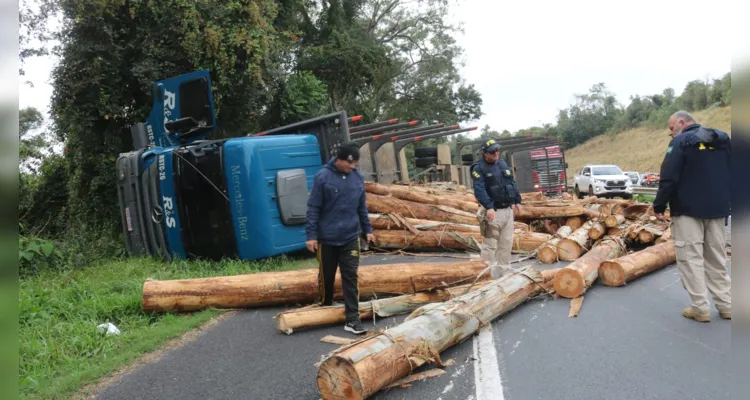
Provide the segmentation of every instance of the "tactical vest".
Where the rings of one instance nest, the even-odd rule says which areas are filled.
[[[507,206],[514,204],[517,193],[517,189],[511,173],[510,169],[502,169],[497,163],[491,165],[483,160],[478,163],[484,179],[487,192],[494,202],[496,206]],[[493,172],[493,169],[498,173]]]

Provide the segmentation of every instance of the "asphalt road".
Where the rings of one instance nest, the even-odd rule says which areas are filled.
[[[675,266],[670,266],[620,288],[611,288],[596,284],[584,296],[583,306],[578,318],[568,318],[570,300],[542,298],[530,301],[493,322],[491,331],[474,337],[441,353],[442,360],[456,360],[442,376],[415,383],[409,388],[396,388],[377,393],[373,399],[557,399],[728,399],[731,380],[730,361],[730,321],[720,320],[714,309],[712,323],[697,323],[680,316],[689,299],[679,281]],[[314,364],[337,346],[318,341],[325,335],[352,336],[337,326],[301,331],[289,336],[276,332],[273,317],[282,307],[239,312],[203,333],[199,338],[167,354],[155,363],[143,366],[97,394],[96,399],[172,399],[195,400],[218,399],[320,399],[315,382],[316,370]],[[452,262],[456,259],[407,258],[394,256],[363,257],[362,264],[433,261]],[[499,371],[499,380],[484,367],[489,353]],[[402,321],[402,316],[377,321],[378,328]],[[482,352],[480,341],[496,352]],[[476,360],[477,348],[483,356]]]

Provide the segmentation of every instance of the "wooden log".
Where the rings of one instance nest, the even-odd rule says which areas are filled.
[[[611,210],[609,205],[605,204],[593,203],[595,204],[587,204],[583,207],[592,212],[599,218],[603,218],[611,214]]]
[[[272,272],[233,276],[162,281],[149,279],[143,285],[142,305],[145,312],[154,312],[194,311],[209,308],[243,308],[290,304],[310,303],[318,300],[318,268],[294,271]],[[453,285],[463,283],[473,279],[487,268],[483,261],[471,261],[454,263],[412,263],[369,266],[361,266],[358,271],[358,283],[360,287],[360,297],[365,298],[383,294],[399,295],[427,290],[448,284]],[[334,287],[334,298],[342,298],[340,273],[337,272]]]
[[[664,243],[672,239],[671,230],[671,228],[667,228],[661,236],[657,239],[656,239],[655,243],[658,244]]]
[[[597,240],[604,236],[606,233],[606,229],[604,225],[598,220],[594,220],[594,221],[590,230],[589,231],[589,238],[593,240]]]
[[[525,193],[521,193],[521,195],[522,201],[531,200],[538,200],[536,201],[544,200],[546,199],[544,193],[540,192],[527,192]]]
[[[514,221],[514,231],[526,231],[524,232],[530,231],[530,227],[528,224],[518,221]]]
[[[478,245],[482,243],[483,239],[480,233],[475,233],[444,231],[422,231],[417,234],[408,231],[400,230],[374,230],[373,234],[375,238],[375,242],[374,246],[385,249],[446,249],[469,250],[479,251],[480,250]]]
[[[599,268],[599,276],[603,284],[609,286],[621,286],[637,278],[662,268],[668,265],[675,263],[676,257],[674,246],[672,240],[668,240],[663,243],[654,245],[634,253],[603,262]]]
[[[422,186],[414,185],[393,185],[396,186],[401,186],[409,190],[439,196],[445,198],[455,199],[457,200],[479,204],[472,192],[466,191],[455,191],[432,188]]]
[[[568,217],[566,221],[566,225],[570,227],[574,230],[578,229],[579,228],[583,225],[584,221],[583,217],[577,216],[573,216],[575,217]]]
[[[547,264],[553,263],[558,261],[557,247],[559,242],[571,234],[573,230],[570,226],[566,225],[560,227],[552,239],[540,246],[538,250],[537,259],[541,262]]]
[[[403,218],[411,227],[421,231],[452,231],[457,232],[480,233],[480,229],[476,218],[474,225],[452,223],[448,222],[434,221],[410,218]],[[389,215],[375,214],[370,214],[369,217],[373,229],[386,230],[406,230],[407,228],[397,218],[393,218]]]
[[[611,214],[614,215],[624,215],[624,210],[630,205],[628,204],[613,204],[611,210]]]
[[[404,295],[373,300],[359,303],[359,311],[361,320],[370,320],[374,317],[384,318],[411,312],[426,304],[446,301],[465,294],[472,290],[476,290],[489,283],[488,279],[472,284],[466,284],[448,288],[444,288]],[[281,312],[277,316],[277,330],[288,335],[298,330],[315,327],[331,325],[345,322],[346,318],[344,304],[334,306],[318,306]]]
[[[560,260],[569,261],[573,261],[579,258],[586,250],[589,239],[589,232],[593,225],[595,220],[589,220],[580,227],[558,243],[557,253]]]
[[[385,196],[389,195],[401,199],[426,204],[443,205],[458,209],[465,211],[477,213],[479,205],[475,202],[469,202],[453,198],[411,190],[397,185],[387,185],[370,182],[365,182],[365,190],[369,193]]]
[[[655,239],[663,235],[665,230],[669,228],[668,225],[660,224],[648,224],[643,226],[643,229],[638,232],[638,241],[644,244],[654,243]]]
[[[621,225],[625,222],[625,218],[624,215],[621,215],[617,214],[615,215],[611,215],[607,216],[604,220],[604,225],[608,228],[612,228]]]
[[[624,215],[626,219],[634,220],[640,217],[645,214],[653,215],[653,209],[651,205],[647,204],[636,204],[628,207],[623,211],[623,215]]]
[[[545,280],[541,271],[531,270],[524,275],[518,274],[508,275],[496,280],[480,289],[446,302],[427,305],[418,309],[408,317],[404,323],[361,340],[334,352],[321,362],[317,375],[317,385],[322,399],[345,399],[350,400],[365,399],[409,374],[414,370],[429,362],[441,365],[440,353],[469,337],[491,321],[513,309],[541,291],[540,284]]]
[[[517,212],[514,212],[514,217],[528,219],[538,219],[564,217],[580,216],[585,215],[590,217],[599,215],[597,213],[586,209],[585,207],[576,205],[565,207],[537,207],[533,206],[519,205]]]
[[[623,237],[623,235],[625,235],[629,228],[631,224],[627,223],[625,223],[608,229],[607,235],[613,237]]]
[[[584,255],[558,272],[555,278],[554,284],[555,292],[560,296],[572,299],[583,295],[597,278],[600,265],[605,261],[618,257],[625,248],[624,244],[620,239],[605,238]]]
[[[552,235],[534,232],[514,232],[514,236],[512,248],[512,252],[519,253],[530,253],[535,251],[543,244],[549,241],[552,237]]]
[[[407,218],[423,219],[427,220],[445,222],[450,222],[471,225],[478,223],[476,216],[466,212],[439,205],[432,205],[420,203],[372,194],[367,196],[367,203],[368,211],[382,214],[397,213]]]

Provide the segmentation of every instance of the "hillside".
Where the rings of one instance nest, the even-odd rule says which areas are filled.
[[[664,128],[642,127],[622,132],[614,136],[604,135],[592,139],[565,152],[566,160],[569,166],[567,171],[568,183],[572,184],[574,175],[587,164],[592,163],[617,165],[625,171],[650,172],[658,172],[668,144],[670,140],[665,120]],[[731,125],[731,106],[719,108],[713,108],[693,113],[697,122],[707,126],[716,128],[730,133]]]

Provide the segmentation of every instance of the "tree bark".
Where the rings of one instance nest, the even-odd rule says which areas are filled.
[[[442,205],[470,212],[476,213],[479,206],[477,202],[468,202],[448,197],[416,191],[396,185],[387,185],[370,182],[365,182],[365,190],[369,193],[385,196],[389,195],[399,199],[426,204]]]
[[[541,246],[539,248],[537,258],[540,262],[547,264],[553,263],[558,261],[557,247],[560,241],[570,235],[574,231],[569,225],[565,225],[560,227],[553,238]]]
[[[630,226],[630,224],[629,223],[625,223],[608,229],[607,235],[613,237],[621,237],[626,234]]]
[[[518,230],[528,232],[526,231],[530,231],[530,227],[528,224],[518,221],[514,221],[514,230]]]
[[[444,222],[410,218],[403,218],[411,227],[421,231],[448,231],[474,233],[480,234],[480,229],[478,225],[478,221],[473,225]],[[369,217],[373,229],[386,230],[403,230],[408,229],[396,218],[392,218],[388,215],[376,214],[370,214]]]
[[[552,237],[552,235],[534,232],[514,232],[514,236],[512,248],[512,252],[523,253],[529,253],[535,251],[543,244],[549,241]]]
[[[427,305],[418,309],[408,317],[404,323],[371,336],[336,351],[325,359],[320,365],[317,376],[317,385],[323,399],[364,399],[411,373],[415,369],[429,362],[441,365],[440,353],[469,337],[494,319],[506,313],[541,291],[540,284],[546,279],[542,272],[532,270],[527,273],[509,275],[496,280],[480,289],[446,302]]]
[[[597,204],[588,204],[584,206],[588,210],[592,211],[599,218],[603,218],[607,216],[611,215],[611,210],[609,205],[596,203]]]
[[[579,258],[587,250],[585,250],[589,241],[589,231],[593,226],[594,220],[589,220],[576,230],[558,243],[557,253],[560,260],[569,261],[573,261]]]
[[[575,230],[579,228],[583,225],[584,221],[583,217],[577,216],[573,216],[575,217],[568,217],[566,221],[566,225],[571,227],[574,231]]]
[[[570,298],[575,298],[581,296],[592,284],[597,278],[600,265],[605,261],[618,257],[624,249],[624,245],[620,239],[606,238],[580,258],[559,271],[556,276],[554,282],[555,292],[563,297]]]
[[[144,283],[142,301],[144,312],[166,312],[195,311],[213,307],[218,308],[246,308],[276,305],[310,303],[319,299],[317,268],[297,271],[273,272],[221,277],[161,281],[149,279]],[[361,266],[358,271],[358,281],[361,297],[366,298],[375,294],[388,294],[397,295],[427,290],[445,285],[453,285],[472,280],[486,268],[486,264],[480,261],[453,263],[412,263],[369,266]],[[340,273],[337,272],[334,288],[336,298],[342,298]]]
[[[671,232],[671,228],[667,228],[661,236],[657,239],[656,239],[655,243],[658,244],[664,243],[671,240],[672,238]]]
[[[622,212],[626,219],[636,220],[640,217],[645,214],[653,215],[653,209],[651,205],[647,204],[636,204],[628,207]]]
[[[374,230],[375,244],[373,246],[388,249],[405,249],[409,248],[428,249],[454,249],[479,251],[478,244],[482,243],[483,239],[480,233],[453,232],[451,231],[423,231],[416,234],[403,230]]]
[[[564,207],[539,207],[519,205],[519,211],[514,213],[514,217],[528,219],[541,219],[548,218],[569,217],[586,215],[587,216],[597,216],[598,214],[581,206],[575,205]]]
[[[371,320],[374,316],[382,318],[408,313],[426,304],[446,301],[482,287],[491,281],[479,281],[475,284],[466,284],[448,288],[435,289],[434,291],[428,291],[368,301],[359,303],[359,312],[361,320]],[[336,324],[345,322],[346,318],[344,305],[336,306],[319,306],[282,312],[277,317],[277,331],[290,335],[296,330]]]
[[[599,269],[599,275],[603,284],[609,286],[621,286],[637,278],[662,268],[675,262],[676,260],[675,249],[671,240],[667,240],[666,242],[648,247],[640,251],[628,255],[603,262]]]
[[[471,225],[478,224],[477,218],[466,212],[439,205],[433,205],[418,203],[410,201],[371,194],[367,196],[367,206],[369,212],[385,214],[390,213],[398,213],[405,217],[409,218],[422,219],[434,221],[449,222]]]

